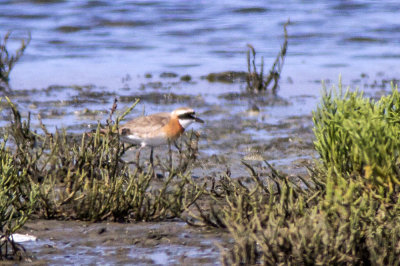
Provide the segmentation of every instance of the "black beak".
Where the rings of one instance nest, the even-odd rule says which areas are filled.
[[[204,121],[203,120],[199,118],[194,115],[191,115],[191,118],[196,122],[200,123],[204,123]]]
[[[196,122],[203,123],[205,122],[201,119],[197,117],[194,117],[195,121]]]

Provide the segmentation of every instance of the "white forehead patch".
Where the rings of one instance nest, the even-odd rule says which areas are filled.
[[[178,116],[184,114],[189,113],[193,113],[194,111],[193,109],[187,108],[181,108],[174,110],[172,113]]]

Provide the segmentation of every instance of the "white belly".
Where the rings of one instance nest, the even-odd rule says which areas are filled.
[[[141,145],[142,147],[147,146],[158,146],[168,144],[168,141],[166,137],[162,136],[153,137],[149,138],[140,138],[134,135],[129,135],[125,136],[122,136],[121,139],[124,142],[128,142],[126,143]]]

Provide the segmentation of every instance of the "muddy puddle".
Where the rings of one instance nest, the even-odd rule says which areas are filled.
[[[191,227],[180,221],[174,221],[154,223],[138,223],[132,224],[110,223],[91,223],[72,221],[58,221],[36,220],[27,223],[21,233],[26,233],[39,237],[36,241],[24,242],[24,247],[29,250],[30,255],[34,257],[33,262],[37,264],[90,264],[113,265],[117,264],[152,265],[194,265],[199,264],[218,265],[219,259],[219,245],[227,245],[229,241],[226,233],[211,231],[205,231],[197,228]]]

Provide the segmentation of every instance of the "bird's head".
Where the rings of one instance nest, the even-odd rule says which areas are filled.
[[[186,107],[182,107],[173,111],[171,114],[173,117],[177,117],[181,126],[186,129],[189,125],[193,123],[193,122],[204,123],[204,121],[196,116],[194,110],[190,108]]]

